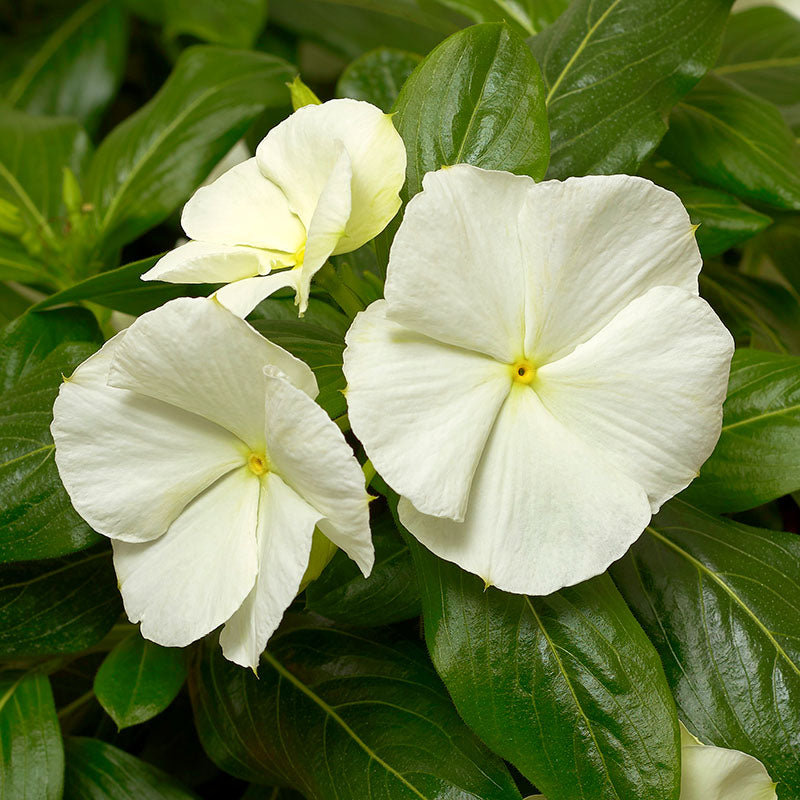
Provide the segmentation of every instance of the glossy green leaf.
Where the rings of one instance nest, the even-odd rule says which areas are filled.
[[[445,5],[461,13],[477,22],[506,22],[520,34],[528,36],[535,34],[554,21],[567,7],[570,0],[438,0]]]
[[[95,739],[79,737],[69,737],[65,740],[66,768],[64,787],[64,800],[181,800],[197,800],[197,796],[165,772],[105,742]]]
[[[110,551],[103,549],[79,553],[56,560],[45,560],[0,566],[0,656],[30,656],[43,654],[77,652],[97,643],[111,628],[123,612]]]
[[[599,800],[678,800],[680,778],[679,737],[675,708],[657,655],[606,574],[542,598],[510,594],[484,587],[482,580],[436,557],[409,537],[422,595],[425,636],[433,661],[462,717],[489,747],[514,765],[552,800],[575,800],[576,796]]]
[[[174,699],[184,682],[186,675],[186,659],[184,651],[178,648],[166,648],[142,638],[137,632],[116,645],[105,658],[94,679],[94,691],[98,700],[120,729],[145,722],[163,711]]]
[[[278,783],[296,788],[309,800],[434,800],[478,798],[485,800],[519,800],[520,796],[502,763],[477,741],[459,718],[422,648],[412,641],[377,642],[347,631],[314,626],[310,623],[275,635],[261,661],[258,678],[224,659],[217,645],[208,648],[189,676],[197,729],[206,751],[219,766],[234,775],[262,783]]]
[[[780,209],[800,209],[800,147],[775,106],[759,97],[741,89],[730,81],[711,74],[680,103],[675,107],[670,118],[670,129],[662,143],[660,152],[673,163],[694,177],[728,191],[741,198]]]
[[[769,264],[787,284],[796,297],[800,297],[800,218],[789,218],[772,226],[769,231],[757,240],[748,254],[751,259],[755,259],[759,269],[765,265],[757,263],[765,257]]]
[[[371,524],[372,538],[375,549],[375,563],[369,577],[365,579],[354,562],[340,549],[318,579],[310,584],[306,592],[306,607],[325,617],[346,624],[359,627],[376,627],[420,616],[420,595],[411,554],[396,528],[392,515],[382,504],[372,503],[371,508]]]
[[[723,28],[733,0],[675,0],[667,4],[660,0],[574,0],[559,19],[530,42],[544,76],[552,142],[549,177],[562,179],[572,175],[630,173],[656,148],[666,130],[665,120],[672,106],[691,89],[715,61]]]
[[[163,219],[191,194],[213,167],[241,136],[255,117],[267,107],[285,102],[289,94],[284,82],[292,77],[292,68],[281,59],[265,54],[207,46],[195,46],[184,51],[168,80],[152,100],[123,122],[103,141],[90,165],[87,177],[87,196],[96,208],[98,234],[108,248],[117,247],[133,239]]]
[[[46,675],[27,674],[20,677],[0,679],[0,799],[5,800],[61,800],[64,780],[64,751],[50,683]]]
[[[664,508],[626,557],[612,567],[612,574],[627,601],[659,651],[683,721],[702,741],[723,747],[737,749],[759,758],[778,785],[780,800],[794,800],[800,792],[800,654],[797,632],[800,628],[800,539],[794,534],[757,529],[706,514],[676,498]]]
[[[348,97],[369,102],[386,112],[390,112],[399,95],[400,89],[421,60],[420,56],[414,53],[383,47],[366,53],[355,60],[344,70],[337,84],[337,96]]]
[[[397,100],[395,123],[404,140],[408,154],[407,181],[403,191],[408,198],[420,191],[424,173],[448,165],[467,163],[487,169],[500,169],[541,179],[547,167],[549,143],[542,82],[539,69],[524,41],[503,24],[493,23],[473,26],[450,37],[429,54],[404,85]]]
[[[778,106],[787,123],[797,132],[800,127],[800,20],[780,9],[765,6],[751,9],[732,15],[727,26],[718,64],[714,70],[715,74],[722,76],[758,96]]]
[[[82,308],[41,313],[31,313],[10,324],[0,335],[0,514],[0,562],[7,561],[47,558],[85,548],[100,539],[74,511],[59,478],[54,460],[54,446],[50,431],[53,403],[64,375],[70,375],[74,368],[97,349],[102,340],[94,317]]]
[[[0,71],[11,76],[3,97],[8,105],[36,114],[74,117],[89,128],[95,128],[101,114],[116,92],[126,63],[128,31],[126,18],[120,0],[92,0],[74,9],[36,43],[24,38],[6,57]]]
[[[800,489],[800,357],[743,349],[736,352],[732,365],[728,394],[724,407],[724,416],[721,437],[711,457],[701,468],[700,475],[684,494],[689,501],[715,512],[733,512],[746,510]]]

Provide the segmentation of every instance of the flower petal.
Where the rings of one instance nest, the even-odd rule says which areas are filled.
[[[656,287],[629,304],[604,329],[563,358],[538,370],[536,389],[545,406],[566,427],[601,452],[615,467],[645,488],[654,514],[663,503],[688,485],[712,451],[720,434],[733,339],[709,305],[702,299],[678,287]]]
[[[570,178],[564,182],[550,181],[533,185],[518,221],[525,262],[529,265],[527,290],[525,354],[539,363],[557,360],[603,328],[628,303],[657,285],[673,285],[697,295],[697,279],[702,263],[689,216],[677,196],[645,179],[623,175]]]
[[[409,498],[420,511],[429,514],[463,520],[472,481],[482,450],[500,407],[511,386],[510,368],[480,354],[442,344],[409,330],[386,318],[387,301],[377,301],[356,317],[346,336],[344,370],[348,383],[347,396],[350,423],[378,472],[397,492]]]
[[[303,224],[291,211],[287,197],[277,186],[260,172],[255,158],[251,158],[226,172],[209,186],[198,189],[183,209],[181,224],[188,237],[192,239],[215,244],[241,245],[293,253],[305,245],[306,229]]]
[[[551,416],[531,388],[516,383],[498,416],[487,443],[471,489],[464,523],[423,515],[404,497],[399,504],[400,520],[418,540],[436,554],[483,578],[486,583],[510,592],[536,595],[547,594],[601,573],[637,539],[650,519],[649,503],[642,487],[621,473]]]
[[[369,103],[348,99],[337,99],[321,104],[302,107],[283,122],[271,130],[257,148],[256,157],[261,171],[285,192],[292,209],[309,229],[321,193],[339,156],[339,147],[343,144],[352,162],[352,212],[337,252],[342,253],[356,249],[382,231],[400,208],[399,191],[405,179],[406,154],[403,142],[393,125],[391,117]]]
[[[268,473],[262,482],[258,516],[258,536],[259,570],[255,585],[241,606],[226,623],[220,635],[220,641],[225,657],[239,665],[255,669],[271,635],[279,625],[285,611],[298,593],[303,576],[308,565],[315,524],[321,515],[301,498],[274,473]]]
[[[299,289],[301,275],[298,269],[287,269],[266,276],[247,278],[234,282],[222,287],[211,296],[232,313],[243,319],[249,315],[259,303],[281,288],[292,287],[298,294],[296,301],[299,304]]]
[[[422,191],[409,202],[392,246],[385,289],[389,317],[409,328],[446,343],[488,354],[501,361],[512,362],[523,355],[525,272],[516,221],[528,192],[534,184],[532,179],[503,172],[488,171],[465,165],[458,165],[425,175]]]
[[[248,467],[242,467],[223,477],[188,505],[163,536],[151,542],[136,544],[114,541],[114,562],[126,612],[132,622],[140,622],[143,637],[165,646],[185,646],[213,630],[228,619],[239,608],[254,584],[258,567],[256,539],[257,513],[260,483]]]
[[[76,510],[96,531],[112,538],[140,543],[161,536],[190,501],[227,472],[243,464],[245,459],[240,442],[230,432],[203,418],[158,401],[106,385],[106,380],[115,352],[126,335],[125,331],[112,339],[97,353],[81,364],[62,385],[54,405],[54,416],[51,428],[56,447],[55,458],[59,473]]]
[[[268,367],[264,375],[266,390],[266,426],[267,454],[271,466],[302,499],[320,513],[319,529],[333,542],[351,557],[366,576],[372,568],[374,554],[369,524],[368,499],[362,469],[338,427],[333,423],[321,407]]]
[[[158,280],[175,283],[226,283],[270,272],[274,265],[281,266],[287,261],[285,254],[249,247],[224,245],[195,241],[191,241],[174,249],[161,258],[153,267],[141,276],[142,280]]]
[[[316,380],[307,365],[257,333],[252,327],[212,299],[202,298],[180,298],[142,316],[131,325],[115,354],[109,378],[110,385],[132,390],[198,414],[228,429],[254,450],[264,447],[264,416],[263,369],[267,364],[276,366],[304,391],[314,396],[317,392]]]

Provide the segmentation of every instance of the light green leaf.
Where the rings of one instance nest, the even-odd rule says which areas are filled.
[[[395,123],[404,140],[408,154],[407,180],[403,193],[408,198],[420,191],[424,173],[448,165],[467,163],[487,169],[501,169],[539,179],[547,168],[549,144],[542,82],[539,68],[522,39],[503,24],[488,23],[471,27],[450,37],[428,55],[403,86],[397,101]]]
[[[571,175],[631,173],[651,154],[666,131],[665,119],[673,105],[691,89],[716,60],[720,40],[732,0],[604,0],[573,0],[560,19],[530,41],[544,76],[552,142],[549,177],[562,179]]]
[[[485,590],[482,580],[436,557],[408,536],[417,569],[423,607],[425,637],[435,665],[464,720],[497,754],[509,761],[552,800],[575,800],[578,796],[595,800],[678,800],[680,779],[679,734],[675,709],[658,656],[606,574],[542,598],[508,594],[491,587]]]
[[[142,638],[137,632],[116,645],[104,659],[94,679],[94,690],[98,700],[120,729],[144,722],[159,714],[172,702],[182,686],[186,676],[186,658],[183,650],[176,648],[166,648]]]
[[[5,800],[61,800],[64,780],[64,751],[51,688],[47,676],[31,674],[13,678],[0,678],[0,799]]]
[[[686,500],[714,512],[734,512],[749,509],[800,489],[800,357],[747,349],[737,350],[734,356],[720,439],[711,457],[701,468],[700,475],[682,495]]]
[[[461,721],[421,647],[413,641],[376,641],[342,630],[314,626],[308,620],[304,626],[274,635],[260,665],[259,677],[225,660],[216,644],[208,648],[189,674],[197,730],[207,754],[224,770],[247,780],[297,787],[308,800],[435,800],[446,799],[519,800],[520,796],[502,762],[481,745]]]
[[[65,740],[66,770],[64,786],[64,800],[175,800],[197,800],[197,796],[165,772],[105,742],[95,739],[79,737],[69,737]]]
[[[528,36],[535,34],[556,20],[569,4],[569,0],[439,0],[443,4],[471,18],[476,22],[506,22],[520,34]]]
[[[184,51],[169,78],[153,99],[114,129],[100,146],[90,166],[87,177],[87,196],[95,206],[99,236],[109,250],[132,240],[163,219],[191,194],[212,168],[242,135],[255,117],[267,107],[281,104],[289,98],[285,82],[292,77],[293,69],[281,59],[265,54],[207,46],[195,46]]]
[[[8,105],[36,114],[74,117],[90,129],[94,129],[103,111],[116,92],[126,63],[128,31],[126,18],[119,0],[90,0],[62,19],[39,42],[25,38],[5,57],[0,73],[11,77],[3,98]]]
[[[421,60],[419,54],[383,47],[364,54],[350,64],[343,72],[337,84],[337,96],[348,97],[369,102],[386,112],[390,112],[399,95],[400,89]]]
[[[97,541],[98,537],[74,511],[59,478],[54,461],[54,445],[49,429],[52,418],[52,406],[64,375],[69,375],[77,365],[94,352],[102,341],[96,322],[90,313],[81,308],[42,313],[30,313],[9,325],[0,335],[0,514],[0,562],[46,558],[82,549]]]
[[[704,742],[745,752],[761,760],[778,786],[780,800],[793,800],[800,792],[800,652],[797,633],[800,628],[800,539],[794,534],[757,529],[706,514],[676,498],[665,507],[627,556],[612,567],[612,574],[626,600],[660,652],[682,721]]]

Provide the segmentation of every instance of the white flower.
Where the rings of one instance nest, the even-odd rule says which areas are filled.
[[[183,209],[182,225],[190,241],[169,253],[141,278],[181,283],[228,283],[216,294],[222,304],[244,317],[263,299],[280,287],[293,286],[302,314],[307,306],[311,279],[331,255],[353,251],[380,233],[400,208],[399,192],[405,177],[406,156],[404,145],[389,116],[367,102],[342,99],[301,108],[269,132],[257,148],[256,155],[229,170],[208,187],[200,188]],[[279,267],[292,268],[266,277],[260,277]]]
[[[733,14],[753,7],[772,6],[778,7],[794,17],[800,19],[800,0],[737,0],[732,9]]]
[[[511,593],[545,594],[601,573],[631,545],[663,502],[688,485],[717,442],[733,344],[730,335],[697,291],[701,260],[689,218],[676,196],[643,179],[626,176],[597,176],[536,184],[529,178],[460,165],[426,175],[423,191],[410,202],[391,250],[384,299],[357,316],[347,336],[345,367],[350,423],[379,473],[401,495],[400,518],[411,533],[435,553]]]
[[[165,646],[184,646],[224,624],[220,642],[227,659],[255,668],[268,639],[297,593],[308,566],[315,528],[340,547],[368,574],[374,561],[362,469],[336,426],[313,400],[318,388],[311,369],[211,299],[179,299],[141,317],[85,362],[63,384],[55,404],[52,427],[59,473],[76,510],[96,531],[113,539],[114,562],[128,618],[141,624],[142,636]]]

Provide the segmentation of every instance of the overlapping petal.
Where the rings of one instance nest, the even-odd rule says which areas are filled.
[[[61,478],[77,511],[97,531],[112,538],[132,542],[142,542],[162,535],[188,503],[216,480],[245,461],[240,441],[227,430],[199,416],[126,390],[109,388],[106,382],[115,351],[127,334],[123,332],[109,342],[97,353],[82,364],[62,386],[54,407],[54,418],[51,428],[56,447],[55,457]]]

